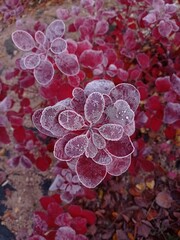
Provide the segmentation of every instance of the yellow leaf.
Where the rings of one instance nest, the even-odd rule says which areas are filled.
[[[154,189],[155,183],[155,181],[153,180],[149,181],[146,181],[146,184],[147,188],[152,189],[150,190]]]

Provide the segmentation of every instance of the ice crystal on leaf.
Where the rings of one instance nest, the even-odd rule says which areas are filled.
[[[12,39],[17,48],[27,53],[22,57],[20,62],[21,66],[24,70],[28,69],[33,71],[34,76],[37,81],[40,85],[45,86],[50,84],[54,76],[54,63],[49,57],[53,57],[58,68],[63,74],[70,76],[78,74],[79,70],[79,64],[76,55],[69,53],[67,47],[67,42],[62,38],[64,34],[65,30],[65,23],[61,20],[54,20],[47,28],[45,33],[39,30],[35,32],[35,37],[31,36],[31,34],[26,31],[22,30],[16,30],[12,35]]]
[[[75,162],[75,171],[81,183],[88,188],[94,188],[104,179],[107,173],[116,176],[120,175],[128,169],[131,161],[131,155],[134,151],[134,147],[129,137],[133,134],[135,129],[134,124],[134,113],[139,105],[140,97],[138,90],[130,84],[123,83],[116,86],[111,81],[102,79],[93,81],[87,84],[84,90],[80,88],[75,88],[73,91],[73,98],[61,101],[55,105],[46,108],[42,111],[37,110],[33,115],[33,120],[38,129],[44,133],[47,131],[51,134],[55,134],[53,130],[54,126],[58,129],[62,129],[62,131],[56,131],[56,138],[59,137],[54,147],[54,154],[57,159],[68,163]],[[55,113],[47,114],[47,111]]]

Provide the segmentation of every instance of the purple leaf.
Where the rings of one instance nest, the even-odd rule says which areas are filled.
[[[37,54],[31,53],[33,54],[30,54],[23,58],[24,64],[24,65],[26,68],[27,69],[33,69],[37,67],[40,63],[40,56]]]
[[[125,83],[120,83],[122,84],[119,84],[112,89],[110,93],[110,97],[114,100],[118,100],[121,99],[126,101],[129,105],[131,109],[135,112],[138,107],[140,100],[140,94],[139,92],[133,85]]]
[[[28,51],[32,50],[35,46],[35,42],[33,38],[28,32],[22,30],[18,30],[12,33],[12,38],[13,42],[16,46],[17,47],[21,50],[24,51]]]
[[[103,19],[99,21],[98,21],[95,28],[95,34],[98,35],[103,35],[108,31],[109,27],[109,26],[108,22],[104,19]]]
[[[172,124],[179,120],[180,118],[180,104],[178,103],[176,103],[168,102],[166,106],[165,107],[164,111],[164,115],[163,119],[164,123],[168,124]]]
[[[7,96],[1,101],[0,102],[0,112],[6,112],[11,108],[12,104],[12,99],[8,96]]]
[[[65,147],[68,142],[69,141],[74,138],[75,135],[73,134],[69,134],[65,136],[64,137],[57,140],[54,147],[54,152],[53,152],[55,157],[60,160],[63,161],[68,161],[72,159],[72,157],[66,155],[65,150],[64,152]]]
[[[48,85],[52,80],[54,76],[54,70],[53,66],[51,62],[47,60],[43,61],[40,61],[40,63],[34,70],[34,76],[37,81],[39,84],[45,86],[43,85]]]
[[[82,155],[85,151],[87,147],[88,143],[88,139],[87,136],[82,134],[83,135],[77,136],[68,141],[65,147],[65,154],[68,154],[66,155],[73,158],[74,157],[78,157]]]
[[[75,238],[76,232],[71,227],[65,226],[64,227],[60,227],[57,231],[56,233],[55,240],[64,240],[71,239],[73,240]]]
[[[105,124],[98,129],[98,130],[103,137],[107,140],[116,141],[120,139],[122,137],[123,133],[123,127],[121,125],[117,124]]]
[[[59,37],[62,37],[64,35],[65,29],[65,25],[63,21],[61,20],[55,20],[47,27],[46,31],[46,35],[47,39],[51,42],[55,39]]]
[[[53,53],[58,54],[66,50],[67,48],[67,44],[65,40],[61,38],[57,38],[53,40],[51,44],[51,47],[50,48]]]
[[[77,55],[65,53],[64,52],[62,53],[56,57],[55,62],[59,70],[66,75],[72,76],[78,74],[78,73],[80,69],[77,57],[75,56]]]
[[[84,120],[82,116],[78,114],[74,111],[70,110],[66,110],[62,112],[59,115],[58,120],[61,126],[68,130],[72,131],[79,130],[83,127],[85,123],[84,124]]]
[[[173,30],[172,24],[171,23],[167,21],[161,20],[159,24],[159,25],[158,29],[160,34],[162,35],[160,36],[167,37],[171,34],[171,33]]]
[[[85,154],[87,158],[91,158],[95,157],[98,151],[97,147],[95,146],[93,142],[91,136],[88,140],[88,145],[85,151]]]
[[[98,92],[104,94],[109,94],[109,93],[115,86],[113,82],[108,80],[102,79],[97,79],[99,80],[95,80],[88,83],[84,89],[85,96],[86,94],[87,96],[94,92]]]
[[[107,152],[103,150],[99,150],[95,157],[94,156],[93,161],[101,165],[107,165],[111,163],[112,159],[111,155],[107,153]]]
[[[38,44],[42,45],[46,42],[46,38],[45,34],[41,31],[37,31],[35,34],[35,39]]]
[[[100,165],[96,163],[91,159],[84,156],[83,156],[77,161],[76,170],[76,171],[80,181],[85,187],[90,188],[94,188],[102,182],[106,175],[106,167],[102,165]]]
[[[121,139],[118,141],[109,141],[108,140],[107,145],[106,147],[108,151],[112,156],[117,157],[125,157],[133,153],[134,151],[134,147],[129,137],[125,135],[123,135]]]
[[[88,122],[93,124],[97,122],[101,117],[103,113],[105,105],[105,102],[102,94],[97,92],[94,92],[89,95],[87,99],[84,107],[84,111],[85,117]]]
[[[152,12],[148,14],[142,19],[145,21],[149,23],[150,24],[154,23],[155,21],[156,23],[157,18],[155,12]]]
[[[100,134],[96,133],[93,132],[92,134],[92,138],[93,144],[94,144],[96,148],[101,149],[105,148],[106,144],[106,142],[102,136]]]
[[[32,163],[30,159],[24,155],[23,154],[20,158],[21,165],[25,167],[25,168],[29,168],[28,169],[32,167]]]
[[[131,157],[129,154],[129,156],[121,158],[112,157],[112,161],[109,165],[105,166],[107,167],[107,172],[111,175],[115,176],[119,176],[125,172],[129,168],[131,161]]]

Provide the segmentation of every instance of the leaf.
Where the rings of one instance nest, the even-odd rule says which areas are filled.
[[[38,30],[39,31],[36,31],[35,35],[35,39],[37,43],[41,45],[45,44],[46,40],[46,36],[45,35],[42,31]]]
[[[171,33],[173,30],[172,24],[168,21],[161,20],[159,23],[158,29],[160,34],[162,35],[160,36],[167,37],[171,34]]]
[[[94,144],[91,137],[88,139],[88,145],[85,151],[85,154],[87,158],[91,158],[95,157],[98,152],[98,150],[96,146]]]
[[[37,54],[31,53],[33,54],[30,54],[23,58],[24,64],[27,69],[33,69],[37,67],[40,63],[40,56]]]
[[[65,53],[64,52],[60,54],[56,57],[55,62],[59,70],[63,73],[68,76],[72,76],[78,74],[78,73],[80,69],[77,57],[75,56],[77,55]]]
[[[102,165],[100,165],[96,163],[91,159],[84,156],[83,156],[77,161],[76,170],[76,171],[80,181],[85,187],[90,188],[94,188],[102,182],[106,175],[106,167]]]
[[[65,40],[61,38],[57,38],[53,40],[51,44],[50,49],[53,53],[58,54],[59,54],[67,49],[67,44]]]
[[[35,42],[33,38],[28,32],[21,30],[16,30],[16,31],[12,33],[12,38],[13,42],[16,46],[17,47],[21,50],[24,51],[28,51],[32,50],[35,46]]]
[[[43,61],[41,60],[39,64],[34,70],[34,76],[35,78],[39,84],[44,86],[50,84],[50,83],[52,80],[54,76],[54,68],[51,62],[47,60]]]
[[[97,92],[94,92],[89,95],[87,99],[84,107],[84,111],[85,117],[88,122],[93,124],[97,122],[101,117],[103,113],[104,109],[105,103],[103,96],[103,95]]]
[[[76,232],[71,227],[67,226],[62,226],[64,227],[61,227],[57,230],[55,238],[55,240],[59,240],[62,239],[60,240],[74,239],[76,234]]]
[[[101,149],[105,148],[106,144],[106,142],[102,136],[100,134],[96,133],[93,132],[92,134],[92,138],[93,144],[94,144],[96,148]]]
[[[107,140],[116,141],[120,140],[121,136],[122,138],[123,132],[123,127],[121,125],[115,124],[105,124],[98,129],[98,130],[101,135]]]
[[[99,80],[95,80],[88,83],[84,89],[84,92],[86,96],[87,96],[94,92],[98,92],[102,94],[109,94],[110,90],[114,88],[115,86],[113,82],[108,80],[102,79],[97,79]]]
[[[65,149],[65,154],[67,154],[67,156],[72,157],[78,157],[82,155],[85,151],[87,147],[88,143],[88,139],[87,136],[82,134],[83,135],[77,136],[68,141],[66,145],[64,151]]]
[[[94,31],[96,35],[103,35],[108,31],[109,27],[109,23],[104,19],[101,20],[97,22],[97,23]]]
[[[168,102],[165,107],[164,111],[163,122],[167,124],[172,124],[179,120],[180,118],[180,104],[178,103]]]
[[[156,202],[160,207],[168,209],[169,208],[170,208],[173,201],[173,200],[169,193],[164,191],[160,192],[157,194],[155,201],[156,199]]]
[[[107,168],[107,172],[111,175],[115,176],[119,176],[125,172],[129,167],[131,163],[131,156],[129,156],[121,158],[117,158],[112,156],[112,160],[111,163],[106,166]]]
[[[114,100],[121,100],[119,99],[126,101],[129,105],[131,109],[135,112],[138,107],[140,100],[140,94],[138,90],[132,85],[127,83],[123,83],[119,84],[112,89],[110,93],[110,97]]]
[[[137,60],[142,69],[145,69],[149,67],[150,65],[150,59],[148,55],[144,53],[138,53],[136,57]]]
[[[55,20],[52,22],[51,23],[47,28],[46,31],[45,35],[46,34],[47,39],[51,42],[55,39],[59,37],[62,37],[64,35],[65,29],[65,25],[63,21],[61,20]]]
[[[110,154],[109,155],[106,151],[102,150],[99,150],[95,157],[94,156],[93,161],[101,165],[107,165],[111,163],[112,162],[112,158]]]
[[[88,68],[93,69],[98,66],[98,65],[102,63],[103,59],[103,53],[104,52],[95,50],[89,49],[87,50],[85,50],[81,55],[79,59],[80,62],[82,66]]]
[[[66,110],[62,112],[59,115],[58,120],[61,126],[68,130],[73,131],[79,130],[83,127],[85,123],[83,117],[75,112],[76,111],[70,110]]]

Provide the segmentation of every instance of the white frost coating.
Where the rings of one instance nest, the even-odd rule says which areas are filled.
[[[48,40],[50,40],[51,43],[55,38],[62,37],[64,35],[65,29],[65,25],[63,21],[61,20],[53,20],[55,21],[51,22],[49,26],[47,27],[46,32],[46,36]]]
[[[112,162],[112,158],[110,154],[109,154],[105,151],[104,150],[100,150],[93,159],[93,161],[97,163],[98,164],[103,165],[107,165],[111,163]]]
[[[84,89],[84,92],[86,96],[87,96],[94,92],[98,92],[104,94],[109,94],[110,90],[114,88],[115,86],[113,82],[109,80],[102,79],[98,79],[88,83]]]
[[[167,124],[172,124],[179,120],[180,120],[180,105],[179,103],[175,103],[169,102],[165,107],[164,111],[163,122]]]
[[[98,149],[102,149],[106,147],[106,142],[102,136],[100,134],[96,133],[93,132],[92,135],[92,140],[94,144]]]
[[[121,125],[117,124],[105,124],[98,129],[98,130],[103,137],[107,140],[116,141],[120,140],[121,136],[122,138],[123,132],[123,127]]]
[[[97,122],[101,117],[103,113],[105,105],[105,101],[104,100],[103,95],[97,92],[94,92],[89,95],[84,106],[84,111],[85,117],[88,122],[93,124]]]
[[[67,44],[65,40],[61,38],[57,38],[53,40],[51,44],[50,49],[53,53],[58,54],[59,54],[67,49]]]
[[[85,156],[88,158],[94,158],[98,152],[98,150],[96,146],[94,144],[91,137],[88,139],[88,145],[85,151]]]
[[[41,85],[45,86],[49,84],[53,78],[54,76],[54,68],[51,62],[46,60],[44,61],[40,61],[39,65],[34,69],[34,76],[38,83]]]
[[[39,65],[40,61],[40,56],[37,54],[31,53],[33,54],[30,54],[26,56],[23,58],[24,64],[24,65],[26,68],[27,69],[33,69],[37,67]]]
[[[74,111],[70,110],[66,110],[62,112],[59,115],[58,120],[61,126],[68,130],[73,131],[79,130],[83,127],[85,123],[84,124],[84,120],[81,115],[78,114]]]
[[[112,161],[109,165],[105,166],[107,167],[107,172],[111,175],[115,176],[119,176],[125,172],[126,172],[129,167],[131,163],[131,157],[129,154],[129,156],[121,158],[118,158],[112,157]]]
[[[35,35],[35,39],[38,44],[43,45],[45,43],[46,39],[46,38],[45,34],[41,31],[37,30],[39,31],[36,31]]]

